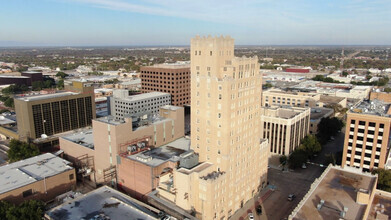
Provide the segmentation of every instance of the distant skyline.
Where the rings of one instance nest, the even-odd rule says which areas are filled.
[[[190,45],[190,39],[196,35],[229,35],[234,38],[236,45],[391,45],[391,1],[387,0],[332,0],[324,1],[302,0],[250,0],[246,1],[228,0],[195,0],[191,1],[179,0],[38,0],[31,1],[22,0],[3,1],[0,10],[0,46],[95,46]]]

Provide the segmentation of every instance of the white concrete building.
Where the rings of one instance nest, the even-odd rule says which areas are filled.
[[[117,89],[119,90],[114,90],[113,95],[110,99],[110,114],[119,120],[124,119],[124,117],[128,117],[134,115],[140,116],[146,114],[158,114],[160,106],[171,105],[171,95],[168,93],[156,92],[146,93],[138,95],[129,96],[129,90]]]

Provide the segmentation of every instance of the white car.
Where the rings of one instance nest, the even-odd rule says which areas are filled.
[[[254,220],[254,217],[252,213],[249,213],[248,215],[248,219],[250,220]]]

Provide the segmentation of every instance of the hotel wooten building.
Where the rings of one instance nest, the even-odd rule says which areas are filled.
[[[257,57],[234,57],[234,40],[229,37],[201,37],[197,36],[191,40],[191,122],[192,128],[191,147],[199,156],[200,164],[190,169],[182,167],[173,172],[173,181],[175,192],[169,200],[186,210],[197,212],[196,217],[202,219],[227,219],[239,209],[261,189],[267,185],[267,167],[269,151],[267,141],[261,138],[260,120],[261,108],[261,92],[262,84]]]

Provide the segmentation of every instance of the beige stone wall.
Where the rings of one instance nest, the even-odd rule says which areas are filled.
[[[76,176],[75,171],[76,170],[72,169],[59,174],[54,176],[48,177],[42,180],[32,183],[2,194],[0,194],[0,200],[3,200],[18,204],[26,200],[34,199],[35,200],[42,200],[46,202],[52,200],[57,196],[73,189],[76,185]],[[27,197],[23,197],[23,192],[31,189],[33,190],[33,195]],[[73,178],[71,181],[70,176],[73,173]]]
[[[305,136],[309,134],[310,116],[310,108],[292,108],[291,110],[299,114],[291,118],[283,118],[278,116],[277,111],[280,109],[286,111],[290,109],[278,108],[262,108],[263,111],[260,118],[261,124],[261,129],[260,133],[262,138],[269,140],[270,150],[271,154],[285,155],[289,155],[299,146],[301,141]]]
[[[192,148],[200,155],[200,161],[206,161],[213,164],[207,171],[218,171],[223,173],[217,180],[202,182],[197,176],[187,175],[191,186],[191,197],[188,203],[182,200],[178,200],[177,204],[184,203],[183,208],[194,207],[197,213],[202,213],[202,219],[227,218],[237,210],[246,202],[261,188],[262,182],[266,182],[267,162],[268,155],[267,147],[260,148],[260,122],[260,112],[262,80],[259,70],[258,58],[234,57],[234,40],[229,37],[210,37],[204,38],[196,37],[191,40],[191,86],[192,102],[191,115],[192,133],[191,140]],[[186,186],[179,186],[185,190]],[[203,189],[201,193],[199,188]]]

